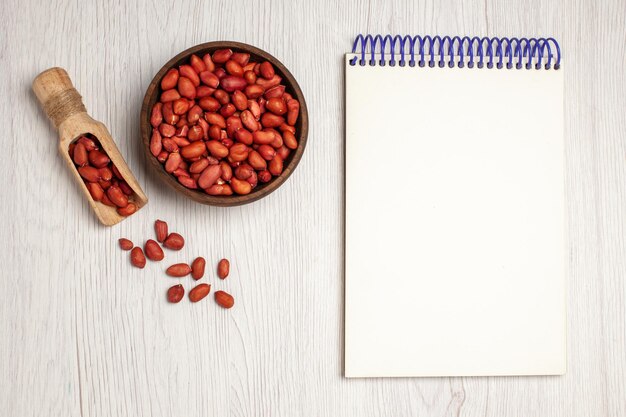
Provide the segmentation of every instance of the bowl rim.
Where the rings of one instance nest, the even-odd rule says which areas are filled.
[[[208,205],[224,207],[244,205],[258,200],[268,195],[285,183],[299,163],[306,146],[308,135],[308,113],[305,99],[301,89],[295,78],[282,62],[269,53],[251,45],[234,41],[212,41],[193,46],[179,53],[165,63],[152,79],[145,93],[140,114],[140,131],[146,156],[161,179],[176,191],[197,202]],[[254,189],[251,193],[246,195],[218,196],[212,196],[200,191],[187,188],[178,182],[174,176],[166,172],[163,166],[150,151],[150,139],[152,131],[152,127],[149,120],[152,106],[157,101],[156,97],[160,88],[160,82],[165,73],[193,55],[224,48],[230,48],[236,52],[240,51],[254,55],[271,62],[277,73],[283,77],[283,84],[294,93],[294,98],[298,99],[300,106],[298,121],[300,128],[296,127],[298,135],[298,146],[290,157],[289,163],[285,166],[281,175],[275,177],[268,183]]]

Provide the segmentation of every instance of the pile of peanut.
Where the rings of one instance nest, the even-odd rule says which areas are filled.
[[[117,208],[117,212],[122,216],[129,216],[137,211],[137,206],[132,200],[133,190],[127,183],[102,147],[95,136],[87,134],[80,137],[69,146],[69,154],[93,199],[106,205]]]
[[[290,152],[298,147],[295,125],[299,115],[300,103],[285,91],[285,86],[270,62],[250,62],[250,54],[221,49],[201,57],[192,54],[189,63],[169,70],[161,81],[161,93],[158,102],[152,107],[150,121],[153,128],[150,143],[150,151],[164,166],[166,171],[176,177],[181,184],[190,189],[199,189],[213,196],[238,194],[243,195],[248,194],[260,183],[266,183],[283,172],[283,165]]]
[[[157,241],[161,243],[163,247],[173,250],[181,250],[185,244],[184,238],[178,233],[169,233],[167,223],[161,220],[156,220],[154,225],[156,234],[156,240],[148,239],[142,248],[133,244],[129,239],[121,238],[118,241],[121,249],[130,251],[130,260],[132,265],[143,270],[146,264],[146,257],[152,261],[160,261],[164,259],[165,255],[163,250]],[[169,266],[166,271],[169,276],[179,278],[191,275],[194,280],[198,280],[204,277],[206,261],[203,257],[197,257],[190,265],[186,263],[179,263]],[[209,293],[211,288],[210,284],[202,283],[193,288],[189,293],[189,300],[195,303],[206,297]],[[184,287],[180,283],[169,288],[167,292],[167,298],[170,303],[179,303],[184,296]],[[223,291],[215,291],[215,300],[218,305],[228,309],[234,306],[234,298],[229,294]],[[219,278],[224,279],[229,275],[230,263],[227,259],[221,259],[218,264],[217,271]]]

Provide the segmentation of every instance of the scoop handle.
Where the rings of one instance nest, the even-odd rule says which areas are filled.
[[[32,85],[33,90],[48,117],[57,128],[69,117],[78,113],[86,113],[86,109],[82,101],[82,98],[74,86],[67,72],[63,68],[55,67],[44,71],[35,78]]]

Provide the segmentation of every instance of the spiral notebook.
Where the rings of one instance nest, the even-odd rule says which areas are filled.
[[[506,38],[358,36],[351,53],[345,56],[346,92],[345,321],[345,377],[525,375],[564,374],[566,365],[565,342],[563,72],[559,46],[553,38]]]

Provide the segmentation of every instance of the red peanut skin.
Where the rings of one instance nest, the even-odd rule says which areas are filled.
[[[193,262],[191,266],[192,272],[192,278],[196,280],[200,279],[204,276],[206,261],[203,257],[197,257]]]
[[[184,239],[180,234],[176,233],[170,233],[163,243],[163,246],[169,249],[175,250],[179,250],[183,248],[185,243]]]
[[[204,62],[201,58],[194,54],[190,57],[190,64],[196,73],[200,73],[207,70],[206,64]]]
[[[90,182],[86,184],[86,185],[94,201],[101,201],[104,195],[104,191],[102,187],[97,183],[93,182]]]
[[[180,65],[179,70],[181,78],[184,77],[188,79],[192,83],[194,87],[198,87],[200,84],[200,79],[197,72],[194,70],[192,66],[188,65]],[[179,81],[180,83],[180,78]]]
[[[188,264],[182,263],[177,263],[179,264],[170,265],[172,266],[168,267],[166,271],[167,275],[174,277],[183,277],[190,274],[192,270],[190,266]]]
[[[165,75],[161,81],[161,89],[164,91],[169,90],[173,88],[177,85],[179,74],[178,70],[174,69],[170,69]]]
[[[144,250],[145,256],[149,259],[153,261],[160,261],[164,259],[164,252],[156,241],[148,239],[144,246]]]
[[[203,171],[198,179],[198,184],[202,189],[208,188],[216,182],[220,177],[222,173],[220,165],[210,165]]]
[[[223,291],[219,291],[215,292],[215,300],[217,304],[226,309],[231,309],[234,305],[234,298],[229,294]]]
[[[154,225],[156,237],[157,242],[164,242],[168,235],[168,226],[166,222],[161,220],[156,220]]]
[[[287,114],[287,123],[292,126],[296,124],[297,118],[299,114],[300,105],[298,101],[294,99],[292,99],[287,102],[288,113]]]
[[[106,191],[107,196],[111,202],[112,202],[117,206],[121,208],[128,206],[128,198],[122,191],[118,186],[110,186]]]
[[[133,214],[138,210],[137,206],[133,203],[129,203],[124,207],[118,207],[116,212],[120,215],[125,217]]]
[[[180,183],[187,188],[192,189],[196,189],[198,188],[196,180],[186,175],[181,175],[177,177],[177,178]]]
[[[181,301],[184,296],[185,290],[184,292],[184,287],[180,284],[179,284],[169,288],[167,294],[167,298],[170,303],[177,303]]]
[[[217,265],[217,276],[221,279],[226,279],[226,278],[230,272],[230,262],[228,259],[224,258],[225,259],[220,259],[220,260]]]
[[[191,290],[189,294],[189,298],[191,302],[197,302],[205,298],[209,293],[211,288],[209,284],[207,284],[203,283],[198,285]]]
[[[138,268],[142,269],[144,268],[146,263],[146,259],[142,250],[140,247],[135,247],[131,250],[130,257],[132,265]]]
[[[134,245],[133,246],[133,242],[128,239],[124,238],[119,238],[118,241],[119,245],[122,250],[128,251],[132,249]]]
[[[76,145],[74,146],[72,154],[74,163],[78,166],[85,166],[88,162],[88,152],[85,145],[82,143],[76,143]]]

